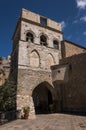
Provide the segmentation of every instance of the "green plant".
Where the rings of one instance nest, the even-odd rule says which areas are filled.
[[[23,113],[25,114],[29,114],[30,110],[30,107],[29,106],[25,106],[24,108],[23,106]]]
[[[14,79],[11,75],[11,77],[9,77],[6,81],[3,86],[0,87],[0,111],[6,111],[15,110],[16,108],[16,84]]]

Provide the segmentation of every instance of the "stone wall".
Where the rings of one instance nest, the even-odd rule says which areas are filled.
[[[42,83],[46,83],[48,88],[51,92],[54,101],[56,101],[56,107],[58,111],[81,111],[86,112],[86,99],[85,93],[86,89],[85,80],[86,76],[85,69],[86,63],[85,58],[86,60],[86,48],[80,46],[68,41],[62,41],[62,38],[61,25],[49,19],[34,13],[27,10],[23,9],[18,23],[15,31],[13,39],[14,41],[13,54],[12,52],[14,61],[11,63],[13,64],[17,74],[16,76],[17,78],[17,109],[23,109],[21,108],[29,104],[30,108],[30,115],[34,115],[35,113],[33,99],[32,95],[35,88]],[[42,35],[47,38],[46,43],[46,45],[42,44],[41,43],[41,39],[40,41]],[[27,33],[31,33],[32,39],[26,40]],[[54,40],[58,41],[58,48],[55,48],[54,44]],[[44,23],[47,25],[42,25],[41,21],[41,17],[46,23]],[[50,67],[54,64],[55,69],[52,69],[52,75]],[[46,94],[45,95],[45,97],[49,97]],[[59,62],[60,59],[60,64]],[[48,103],[47,99],[46,100]]]
[[[47,38],[47,46],[50,47],[54,48],[53,45],[53,40],[57,40],[59,43],[59,51],[61,49],[61,45],[60,41],[62,40],[62,34],[61,34],[58,32],[53,31],[48,29],[44,27],[38,26],[34,24],[24,21],[22,21],[21,25],[22,23],[21,32],[21,40],[26,41],[26,34],[27,32],[31,32],[33,34],[34,38],[34,43],[39,44],[40,44],[40,37],[42,34],[46,36]]]
[[[62,56],[63,58],[68,57],[75,55],[76,55],[86,52],[86,48],[72,42],[65,40],[63,42],[62,40],[61,47]]]
[[[62,64],[58,65],[51,66],[52,72],[52,82],[56,82],[57,81],[59,83],[64,83],[68,81],[69,77],[69,64],[67,63],[68,64],[64,64],[60,65]]]
[[[86,93],[85,95],[86,89],[86,68],[85,70],[86,66],[86,53],[81,53],[83,54],[80,54],[66,58],[65,58],[60,61],[60,65],[64,65],[67,64],[69,65],[68,76],[68,81],[63,83],[64,82],[60,83],[62,82],[59,83],[57,78],[55,85],[57,88],[58,91],[58,86],[61,86],[59,87],[61,92],[62,108],[63,111],[76,112],[85,112],[86,114]],[[58,65],[57,68],[56,70],[58,70]]]
[[[40,84],[43,82],[48,82],[46,83],[50,84],[51,93],[53,94],[53,100],[57,100],[56,96],[58,95],[54,92],[56,92],[53,88],[51,75],[51,71],[50,66],[55,64],[59,64],[59,50],[51,48],[51,47],[42,46],[38,44],[36,44],[29,42],[19,41],[18,59],[18,76],[17,97],[17,109],[22,109],[22,107],[28,104],[30,107],[30,114],[31,116],[35,114],[34,104],[33,102],[32,93],[35,88]]]
[[[29,20],[40,24],[40,17],[45,18],[43,19],[47,19],[47,26],[55,29],[61,31],[61,24],[54,21],[50,19],[46,18],[43,16],[41,16],[28,10],[24,9],[22,9],[22,18],[27,19]]]
[[[20,41],[19,44],[18,60],[18,64],[19,68],[25,68],[32,67],[34,69],[38,69],[39,71],[39,68],[41,72],[42,68],[44,70],[49,70],[50,72],[50,66],[52,65],[59,64],[59,50],[51,48],[44,46],[39,46],[41,45],[26,42]],[[35,62],[33,61],[34,59],[35,57]],[[33,62],[33,66],[32,64]],[[22,53],[23,52],[25,53]]]
[[[28,69],[18,69],[18,82],[17,97],[17,109],[22,109],[22,107],[26,106],[28,104],[30,107],[30,115],[34,115],[35,111],[34,108],[33,97],[32,99],[33,90],[39,85],[44,82],[48,82],[46,83],[50,84],[51,87],[49,88],[53,95],[53,99],[57,98],[55,97],[55,93],[53,88],[52,81],[51,72],[40,71]]]

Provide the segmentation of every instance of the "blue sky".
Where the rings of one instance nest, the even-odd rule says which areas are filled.
[[[62,25],[63,30],[64,34],[64,39],[74,42],[78,44],[86,47],[86,0],[0,0],[0,56],[8,57],[6,56],[11,53],[12,49],[12,37],[15,27],[16,23],[21,12],[22,7],[23,8],[27,9],[31,11],[39,14],[61,23]]]

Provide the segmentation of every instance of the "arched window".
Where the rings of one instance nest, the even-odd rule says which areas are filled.
[[[47,46],[47,40],[46,36],[42,35],[40,37],[40,44],[46,46]]]
[[[31,41],[33,44],[34,41],[33,34],[28,32],[26,35],[26,41]]]
[[[53,43],[53,47],[57,49],[59,49],[59,42],[56,40],[54,40]]]

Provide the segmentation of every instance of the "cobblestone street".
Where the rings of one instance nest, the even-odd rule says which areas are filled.
[[[35,119],[21,120],[20,119],[4,125],[0,126],[0,130],[86,130],[86,117],[80,116],[71,115],[63,114],[51,114],[49,115],[37,115]]]

